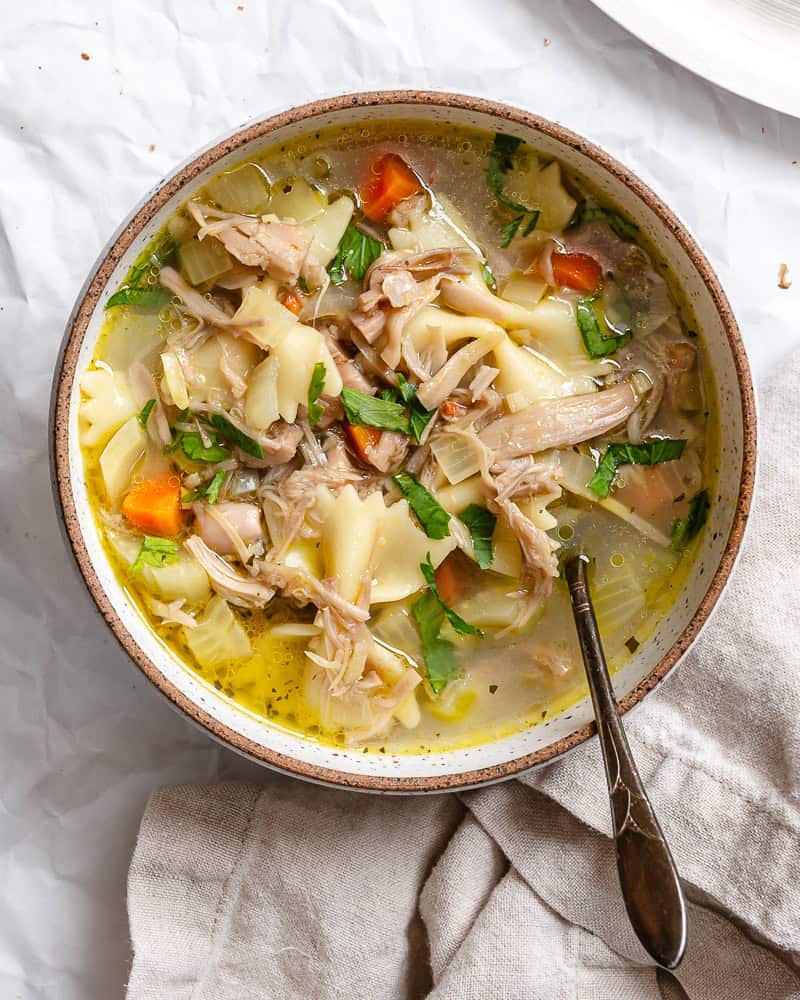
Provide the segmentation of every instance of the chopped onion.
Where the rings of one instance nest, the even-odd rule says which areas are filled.
[[[255,164],[247,163],[239,167],[223,173],[206,185],[206,190],[221,208],[226,211],[248,214],[259,214],[266,211],[269,205],[269,181],[262,169]]]
[[[161,354],[161,358],[164,374],[164,380],[166,384],[166,388],[173,404],[181,410],[186,409],[189,405],[189,396],[186,382],[182,368],[176,354],[169,352]]]
[[[451,484],[457,484],[478,472],[480,468],[480,457],[477,443],[462,435],[444,433],[433,438],[430,443],[431,450],[439,466],[446,477]]]
[[[229,481],[227,491],[228,495],[233,498],[239,498],[256,493],[260,484],[260,478],[257,471],[250,469],[239,469],[233,473]]]
[[[219,241],[214,239],[201,241],[197,239],[192,239],[178,246],[178,259],[182,276],[193,286],[197,287],[212,282],[232,269],[234,261]]]

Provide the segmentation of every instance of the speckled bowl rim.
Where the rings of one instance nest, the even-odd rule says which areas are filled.
[[[309,103],[246,125],[197,154],[165,179],[129,217],[100,256],[79,295],[68,322],[54,376],[51,412],[51,465],[53,488],[66,536],[81,575],[99,611],[130,658],[178,711],[230,748],[255,761],[306,780],[361,791],[408,793],[439,792],[470,788],[514,777],[559,757],[591,738],[597,730],[593,722],[536,751],[493,766],[434,776],[359,775],[315,765],[263,747],[219,722],[181,692],[143,651],[121,621],[95,573],[80,527],[69,472],[69,404],[80,349],[92,314],[118,261],[139,233],[168,200],[206,168],[235,150],[276,130],[310,118],[347,109],[397,105],[432,106],[480,113],[538,131],[590,158],[632,190],[673,234],[703,281],[722,322],[734,362],[741,400],[743,429],[742,469],[739,492],[728,540],[710,584],[690,622],[649,674],[619,702],[620,713],[627,713],[667,677],[695,639],[714,608],[731,573],[742,542],[753,495],[756,459],[756,415],[755,398],[745,349],[730,304],[710,263],[679,219],[645,183],[599,147],[554,122],[503,103],[447,92],[390,90],[349,94]]]

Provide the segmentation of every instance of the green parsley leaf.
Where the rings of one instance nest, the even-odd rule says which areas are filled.
[[[330,264],[328,270],[332,284],[337,285],[343,283],[348,277],[352,277],[359,281],[363,279],[368,269],[381,255],[383,251],[383,244],[378,240],[362,232],[350,223],[341,239],[337,252]]]
[[[172,292],[161,286],[154,286],[144,288],[124,287],[115,292],[106,302],[105,309],[109,309],[119,305],[134,306],[152,310],[159,309],[168,304],[172,298]]]
[[[493,561],[493,554],[492,539],[496,523],[496,516],[487,509],[475,503],[471,503],[462,511],[458,514],[458,518],[469,528],[478,564],[481,569],[486,569],[490,567]]]
[[[226,472],[223,470],[218,470],[208,484],[186,494],[181,497],[181,503],[187,504],[195,502],[201,499],[205,499],[208,503],[213,504],[218,502],[219,496],[226,477]]]
[[[632,335],[630,331],[617,335],[606,336],[602,331],[599,324],[594,304],[598,296],[586,297],[578,301],[576,313],[577,324],[587,351],[591,358],[602,358],[614,353],[631,340]]]
[[[429,552],[425,562],[420,564],[420,569],[430,590],[440,605],[451,626],[459,635],[474,635],[482,638],[485,634],[481,629],[465,621],[448,605],[444,602],[439,593],[435,578],[435,572]]]
[[[308,389],[308,415],[310,426],[316,425],[323,413],[323,406],[317,402],[322,392],[326,378],[326,368],[324,362],[317,362],[314,366]]]
[[[215,463],[224,461],[231,457],[231,452],[226,448],[217,444],[217,437],[214,433],[207,435],[212,442],[208,447],[204,444],[203,439],[199,431],[180,431],[174,440],[172,446],[167,446],[171,450],[180,447],[187,458],[192,461],[198,462]]]
[[[673,523],[671,531],[671,542],[670,547],[675,551],[680,551],[697,535],[706,523],[710,506],[710,499],[708,491],[704,489],[695,495],[690,501],[689,513],[686,518],[677,518]]]
[[[510,245],[525,217],[521,215],[514,218],[501,229],[501,248],[505,249]]]
[[[532,213],[522,233],[523,238],[529,236],[537,226],[541,212],[539,209]]]
[[[423,485],[407,473],[400,473],[393,476],[393,480],[408,501],[409,505],[416,516],[427,536],[433,539],[440,539],[450,536],[449,525],[450,516]]]
[[[264,459],[263,449],[257,441],[240,430],[226,417],[221,413],[201,414],[200,419],[216,429],[224,440],[239,447],[244,452],[258,459]]]
[[[684,439],[656,439],[639,444],[612,443],[608,446],[598,465],[597,470],[587,486],[600,498],[607,497],[618,467],[625,464],[652,465],[675,460],[681,457],[686,444]]]
[[[599,207],[583,208],[575,224],[580,224],[599,220],[607,222],[616,235],[625,240],[635,240],[639,226],[617,211]],[[574,224],[571,219],[570,225]]]
[[[529,235],[537,225],[540,214],[540,209],[527,206],[508,197],[503,190],[506,174],[512,169],[514,156],[522,143],[521,139],[502,133],[496,133],[487,168],[487,185],[500,204],[519,214],[516,218],[502,228],[501,235],[503,248],[507,247],[513,239],[526,216],[530,217],[523,233],[524,237]]]
[[[306,295],[310,294],[310,289],[308,285],[307,280],[302,275],[298,277],[297,284],[301,292]]]
[[[403,398],[408,405],[410,430],[417,444],[421,443],[421,438],[428,424],[435,415],[436,410],[426,410],[417,399],[417,387],[408,381],[402,373],[398,373],[397,376],[399,388]]]
[[[204,495],[209,504],[216,504],[219,498],[220,492],[225,481],[226,473],[224,470],[218,470],[204,491]]]
[[[481,266],[481,272],[484,282],[491,291],[496,292],[497,290],[497,281],[491,269],[488,264],[484,263]]]
[[[138,420],[142,428],[146,428],[147,423],[151,413],[155,405],[155,399],[149,399],[144,405],[138,416]]]
[[[513,168],[513,159],[522,143],[522,139],[501,133],[496,133],[494,139],[487,169],[487,184],[490,190],[501,204],[518,213],[528,214],[537,211],[513,200],[504,194],[503,188],[506,174]]]
[[[106,302],[105,309],[121,305],[134,306],[147,309],[159,309],[170,302],[173,293],[160,285],[147,285],[147,279],[152,269],[163,265],[170,259],[177,249],[176,241],[167,231],[163,231],[152,245],[146,248],[135,261],[124,283]]]
[[[423,657],[430,686],[434,693],[439,694],[457,674],[453,643],[440,637],[440,631],[444,621],[444,611],[431,591],[425,591],[414,603],[411,609],[420,636]]]
[[[133,571],[141,571],[145,564],[158,568],[175,562],[178,558],[179,546],[177,542],[164,538],[144,535],[138,555],[132,566]]]
[[[385,430],[397,431],[406,434],[410,434],[410,425],[406,407],[400,403],[371,396],[345,386],[340,394],[346,418],[351,424],[374,427]]]

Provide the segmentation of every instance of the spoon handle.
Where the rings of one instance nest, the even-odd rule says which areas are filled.
[[[663,967],[674,970],[682,960],[687,941],[687,920],[685,900],[674,861],[638,774],[624,730],[607,667],[587,583],[587,557],[579,555],[568,558],[564,565],[578,635],[594,708],[608,785],[620,885],[631,925],[644,948]]]

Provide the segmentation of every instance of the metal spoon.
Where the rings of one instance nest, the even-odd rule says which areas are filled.
[[[620,886],[630,922],[641,944],[658,964],[668,969],[676,969],[683,957],[687,940],[687,920],[685,899],[674,861],[638,774],[622,724],[607,667],[587,582],[588,557],[574,554],[564,561],[564,569],[596,718],[608,785]]]

